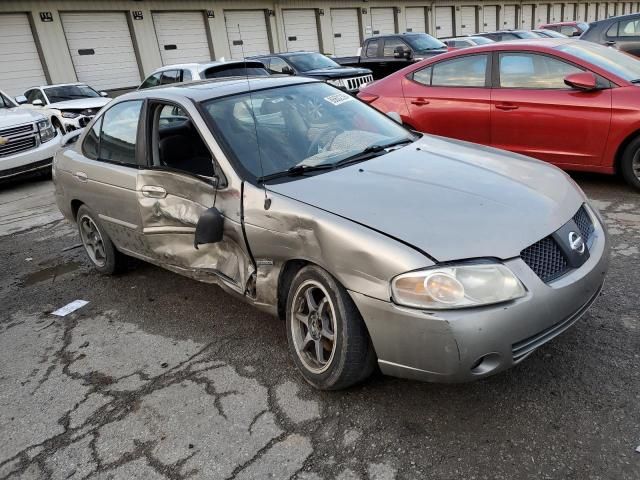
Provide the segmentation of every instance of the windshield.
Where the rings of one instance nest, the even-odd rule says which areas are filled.
[[[477,45],[482,45],[486,44],[495,43],[494,40],[485,37],[475,36],[469,38]]]
[[[517,38],[526,39],[536,39],[540,38],[539,35],[529,31],[520,31],[515,34],[519,37]]]
[[[421,34],[419,35],[407,35],[402,37],[411,47],[415,51],[413,52],[419,53],[431,50],[438,49],[443,49],[447,46],[439,40],[427,34]]]
[[[50,103],[54,103],[85,98],[95,98],[101,96],[95,90],[88,86],[84,85],[70,85],[68,86],[60,86],[44,88],[44,90],[48,98]]]
[[[240,94],[204,102],[203,107],[216,132],[222,137],[222,142],[251,177],[258,178],[280,173],[299,166],[310,167],[328,166],[347,159],[362,152],[369,147],[414,140],[415,136],[394,121],[351,96],[323,82],[282,87]]]
[[[561,45],[556,48],[560,51],[570,54],[584,61],[591,63],[616,75],[628,81],[640,79],[640,63],[637,58],[613,48],[606,47],[595,43],[584,41],[578,41]]]
[[[319,69],[324,69],[341,68],[341,66],[331,59],[319,53],[310,53],[308,54],[288,55],[284,57],[299,71],[302,72]]]

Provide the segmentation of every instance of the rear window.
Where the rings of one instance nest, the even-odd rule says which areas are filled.
[[[238,63],[239,64],[224,65],[211,67],[203,72],[203,76],[208,79],[215,78],[220,78],[236,76],[269,76],[269,74],[263,66],[258,67],[254,62],[253,66],[247,63],[246,69],[244,64]]]

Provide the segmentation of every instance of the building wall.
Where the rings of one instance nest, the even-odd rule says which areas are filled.
[[[220,0],[146,0],[142,1],[120,0],[49,0],[45,1],[27,0],[3,0],[0,4],[0,13],[27,13],[30,17],[47,77],[51,83],[69,82],[77,80],[71,57],[60,19],[60,12],[122,11],[127,14],[141,74],[145,76],[162,64],[151,12],[166,11],[199,11],[203,13],[213,49],[212,56],[217,59],[230,56],[224,17],[224,10],[263,9],[272,13],[267,15],[273,50],[286,51],[282,10],[286,8],[309,8],[316,9],[319,28],[320,44],[324,53],[331,54],[334,47],[330,8],[359,8],[361,35],[362,39],[371,34],[369,27],[371,8],[382,7],[395,7],[397,30],[402,33],[406,28],[405,7],[424,6],[427,12],[427,31],[435,33],[435,6],[454,6],[454,33],[458,33],[461,24],[460,6],[476,6],[480,20],[478,30],[482,31],[482,6],[498,5],[498,28],[503,26],[504,5],[516,5],[520,12],[522,5],[556,4],[561,2],[545,1],[522,1],[500,2],[487,0],[477,1],[440,0],[436,1],[410,0],[378,0],[364,1],[342,0],[236,0],[232,1]],[[619,4],[615,14],[627,13],[639,11],[640,2],[606,2]],[[564,2],[564,5],[576,4],[576,15],[586,16],[583,5],[589,2]],[[51,12],[52,21],[41,21],[40,12]],[[133,11],[142,12],[142,19],[134,19]],[[213,18],[206,17],[205,11],[213,11]]]

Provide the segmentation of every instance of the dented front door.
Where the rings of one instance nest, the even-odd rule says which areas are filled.
[[[174,172],[151,170],[139,170],[137,182],[137,198],[141,213],[145,256],[161,266],[199,280],[218,283],[221,281],[240,292],[244,292],[251,269],[243,238],[241,225],[236,216],[240,209],[240,196],[222,188],[216,196],[214,187],[211,183],[193,176]],[[225,217],[223,241],[213,244],[199,245],[198,250],[194,246],[194,233],[200,215],[215,204],[216,206]]]

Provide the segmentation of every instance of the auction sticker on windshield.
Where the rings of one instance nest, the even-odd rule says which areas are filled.
[[[339,105],[349,101],[353,101],[354,99],[351,95],[344,93],[338,93],[324,98],[324,100],[334,105]]]

